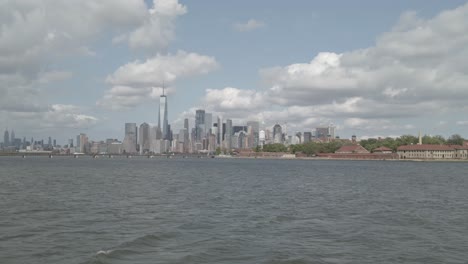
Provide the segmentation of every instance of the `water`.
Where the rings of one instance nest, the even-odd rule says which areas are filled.
[[[27,157],[2,157],[0,163],[0,263],[244,263],[468,263],[468,163],[302,160],[174,159],[117,158],[113,159]]]

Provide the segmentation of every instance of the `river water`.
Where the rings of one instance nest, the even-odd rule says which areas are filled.
[[[55,157],[51,159],[44,157],[1,157],[0,162],[0,263],[237,263],[468,263],[468,163],[446,162],[352,161],[312,160],[210,159],[85,158]]]

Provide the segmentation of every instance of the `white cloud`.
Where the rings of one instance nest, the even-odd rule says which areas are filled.
[[[0,1],[0,75],[0,113],[4,120],[13,120],[20,126],[30,125],[32,129],[48,124],[60,123],[67,127],[73,125],[80,127],[84,123],[94,123],[96,118],[82,113],[78,110],[64,109],[62,104],[51,104],[42,89],[51,82],[64,80],[72,77],[72,73],[64,69],[55,69],[52,65],[60,65],[63,60],[77,57],[98,55],[91,47],[95,41],[105,35],[118,40],[117,36],[123,36],[120,41],[128,41],[128,45],[135,48],[151,46],[153,52],[164,49],[173,38],[174,24],[176,17],[186,12],[185,6],[179,4],[177,0],[157,0],[148,8],[144,0],[96,0],[66,1],[44,0],[42,1]],[[143,96],[155,96],[159,88],[151,86]],[[125,97],[123,90],[116,87],[116,96]]]
[[[161,94],[163,85],[173,85],[177,80],[196,75],[206,74],[218,68],[218,64],[215,58],[194,53],[189,53],[180,51],[175,54],[161,55],[157,55],[144,61],[134,61],[120,67],[112,74],[106,78],[106,82],[112,85],[111,89],[107,91],[103,99],[98,102],[98,105],[114,110],[130,108],[134,107],[148,99],[155,98]],[[166,92],[170,93],[175,90],[169,87]]]
[[[73,72],[65,71],[51,71],[40,74],[38,81],[38,82],[44,84],[53,82],[58,81],[62,81],[71,78],[73,74],[71,73]]]
[[[233,28],[237,31],[242,32],[246,32],[251,31],[265,27],[265,23],[264,22],[253,19],[249,19],[247,22],[241,23],[237,23],[233,25]]]
[[[468,121],[458,121],[455,123],[459,126],[468,126]]]
[[[394,28],[378,37],[374,46],[368,48],[341,53],[323,52],[318,54],[309,62],[264,69],[260,70],[261,79],[267,88],[259,94],[252,90],[240,90],[242,101],[238,103],[244,109],[249,102],[255,102],[255,109],[263,109],[263,117],[268,118],[267,122],[286,120],[298,127],[307,125],[318,120],[342,120],[346,127],[367,129],[376,131],[387,130],[412,129],[412,125],[406,125],[395,121],[400,118],[429,117],[436,111],[440,113],[454,113],[465,107],[468,96],[468,37],[468,3],[455,9],[442,12],[431,19],[424,19],[411,12],[403,14]],[[204,98],[215,104],[212,108],[224,111],[238,117],[243,112],[230,103],[236,101],[236,96],[223,90],[208,90]],[[261,98],[261,103],[257,104],[256,98]],[[210,100],[215,95],[215,100]]]
[[[152,50],[150,51],[159,50],[167,47],[169,43],[174,37],[174,22],[177,17],[186,13],[188,9],[183,5],[179,4],[177,0],[154,0],[153,5],[155,6],[148,11],[149,14],[143,25],[129,34],[128,41],[131,48],[136,49],[142,48]]]

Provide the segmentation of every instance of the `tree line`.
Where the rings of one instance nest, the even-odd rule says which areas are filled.
[[[339,140],[335,140],[330,142],[310,142],[302,144],[295,144],[288,147],[282,144],[277,143],[264,145],[262,150],[259,145],[254,150],[258,152],[262,151],[267,152],[278,152],[303,153],[309,156],[315,155],[319,153],[333,153],[344,145],[351,145],[351,141]],[[372,138],[359,141],[359,144],[371,152],[375,149],[381,147],[386,147],[396,151],[399,146],[416,144],[420,141],[418,137],[411,135],[402,135],[401,137],[395,138],[388,137],[383,139],[376,139]],[[426,135],[422,137],[422,144],[449,145],[463,145],[465,139],[457,134],[455,134],[446,139],[442,136],[439,135],[433,136]]]

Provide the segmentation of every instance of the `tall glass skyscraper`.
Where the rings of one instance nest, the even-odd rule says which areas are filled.
[[[160,96],[159,107],[158,126],[161,131],[162,135],[162,139],[168,139],[168,133],[169,135],[168,126],[168,122],[167,103],[167,98],[165,94],[164,93],[164,87],[163,89],[163,94]]]
[[[196,110],[195,123],[195,139],[197,142],[201,141],[204,136],[205,122],[205,110],[199,109],[200,110]]]

